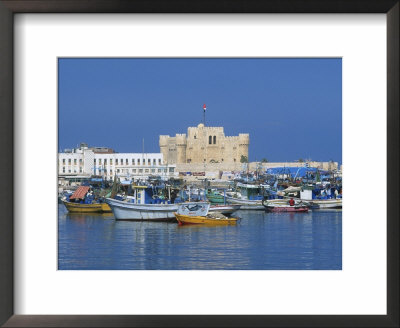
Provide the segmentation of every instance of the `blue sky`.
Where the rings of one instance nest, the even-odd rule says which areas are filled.
[[[187,133],[187,126],[196,126],[203,121],[203,103],[207,105],[206,126],[224,126],[226,135],[250,133],[249,159],[253,161],[266,158],[270,161],[291,161],[303,158],[324,161],[342,161],[342,59],[282,59],[264,58],[242,59],[154,59],[116,58],[92,59],[65,58],[59,60],[59,149],[72,148],[83,141],[92,146],[108,146],[119,152],[142,152],[142,139],[144,138],[145,152],[159,152],[159,134]]]

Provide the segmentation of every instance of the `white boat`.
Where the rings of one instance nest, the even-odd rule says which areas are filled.
[[[240,205],[240,209],[243,210],[263,210],[265,209],[263,205],[262,204],[262,200],[253,200],[237,198],[229,197],[227,195],[226,200],[226,202],[230,204],[236,205]]]
[[[319,200],[315,199],[311,201],[309,201],[311,204],[313,208],[320,209],[341,209],[342,207],[342,199],[321,199]]]
[[[301,191],[300,195],[301,199],[310,203],[312,208],[315,209],[341,209],[342,207],[342,198],[319,199],[313,199],[313,197],[312,190],[309,188]]]
[[[222,214],[227,214],[225,215],[231,214],[241,208],[241,205],[232,205],[226,204],[228,205],[219,204],[221,205],[211,205],[209,209],[209,213],[218,212]]]
[[[134,192],[132,197],[130,196],[123,200],[119,200],[111,198],[106,198],[106,202],[110,207],[116,220],[153,220],[157,221],[166,220],[171,220],[175,219],[174,211],[175,213],[178,208],[178,204],[171,204],[166,200],[159,200],[158,202],[154,202],[151,193],[151,188],[147,186],[132,186]]]
[[[178,208],[178,204],[142,204],[124,200],[124,201],[106,198],[106,202],[110,207],[114,215],[115,219],[120,220],[167,220],[175,218],[174,212],[176,212]]]

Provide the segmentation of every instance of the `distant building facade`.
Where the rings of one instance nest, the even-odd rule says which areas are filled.
[[[186,163],[190,164],[209,163],[240,163],[242,156],[248,158],[249,138],[249,134],[240,134],[237,136],[225,136],[224,127],[207,127],[200,123],[197,127],[189,127],[187,134],[177,134],[173,137],[166,135],[160,135],[159,139],[160,151],[163,156],[164,164],[182,164]]]
[[[112,149],[105,147],[89,147],[85,144],[81,144],[78,148],[65,150],[58,154],[58,173],[59,177],[69,177],[99,175],[107,179],[111,179],[116,175],[119,177],[145,178],[151,175],[166,176],[173,176],[175,172],[175,165],[163,165],[163,155],[160,153],[115,153]]]

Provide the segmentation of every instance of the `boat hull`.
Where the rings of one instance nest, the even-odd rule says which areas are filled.
[[[211,205],[209,211],[210,213],[214,212],[218,212],[222,214],[231,214],[241,208],[241,205]]]
[[[210,218],[202,216],[193,216],[181,215],[176,213],[175,215],[179,225],[195,224],[208,225],[236,225],[237,221],[237,219],[233,218],[220,219],[214,218]]]
[[[224,197],[222,195],[212,194],[207,194],[206,196],[210,203],[213,204],[224,204]]]
[[[109,206],[110,206],[116,220],[150,220],[157,221],[170,220],[174,220],[175,216],[174,213],[178,210],[178,205],[174,204],[137,204],[125,202],[107,198],[106,201]]]
[[[315,200],[311,201],[313,208],[318,209],[341,209],[342,207],[342,200],[340,199],[328,199],[326,200]]]
[[[226,197],[226,199],[227,203],[236,205],[240,205],[240,209],[243,210],[264,210],[264,206],[262,204],[262,200],[249,200],[236,198],[230,197]]]
[[[265,206],[266,211],[271,212],[308,212],[309,208],[304,206],[304,207],[286,206]]]
[[[63,201],[63,203],[66,207],[69,213],[107,213],[111,212],[111,208],[105,203],[84,204],[71,202]]]

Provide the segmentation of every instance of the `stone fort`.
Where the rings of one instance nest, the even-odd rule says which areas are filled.
[[[225,136],[223,127],[207,127],[200,123],[197,127],[188,127],[187,134],[176,134],[174,138],[167,135],[160,135],[159,139],[160,151],[163,155],[164,160],[164,164],[175,164],[192,163],[196,164],[203,163],[240,163],[241,156],[248,158],[249,134],[240,134],[237,136]]]

